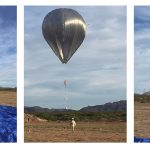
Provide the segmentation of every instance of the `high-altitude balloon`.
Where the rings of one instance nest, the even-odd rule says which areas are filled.
[[[65,8],[59,8],[61,9],[56,9],[48,13],[45,17],[43,21],[42,28],[43,35],[45,39],[58,58],[59,58],[61,62],[66,64],[79,47],[83,41],[85,37],[86,27],[85,21],[84,20],[80,14],[74,10]]]

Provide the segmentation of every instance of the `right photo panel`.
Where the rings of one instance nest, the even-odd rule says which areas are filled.
[[[150,142],[150,86],[149,82],[150,76],[150,49],[150,6],[135,6],[134,11],[134,33],[135,39],[134,37],[135,47],[135,60],[134,58],[135,62],[135,79],[134,104],[134,118],[135,122],[134,133],[135,137],[134,138],[134,142],[146,142],[144,143]]]

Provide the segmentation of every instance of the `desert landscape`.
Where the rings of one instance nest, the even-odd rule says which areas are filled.
[[[44,122],[40,121],[42,122],[32,122],[28,124],[26,121],[25,126],[25,142],[125,142],[126,140],[126,123],[124,122],[104,122],[100,121],[96,122],[83,122],[81,121],[77,122],[77,125],[74,133],[72,133],[70,122],[66,121],[52,121]]]
[[[150,103],[142,103],[136,102],[135,105],[135,136],[140,137],[150,138],[150,126],[149,128],[150,124]]]
[[[0,88],[0,105],[4,105],[17,107],[16,106],[16,101],[17,97],[16,88]]]
[[[137,137],[150,138],[150,126],[149,128],[150,122],[150,96],[148,92],[140,95],[135,95],[135,107],[134,109],[135,113],[134,111],[135,127],[135,136]]]
[[[120,101],[112,103],[107,103],[103,105],[90,106],[82,108],[83,109],[77,110],[54,109],[43,108],[37,106],[33,107],[25,107],[25,129],[24,127],[25,134],[25,142],[126,142],[126,101]],[[73,132],[70,123],[73,116],[77,124],[75,128],[75,132]]]

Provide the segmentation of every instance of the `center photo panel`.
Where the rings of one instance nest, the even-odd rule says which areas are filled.
[[[118,142],[126,142],[126,131],[127,125],[126,121],[127,113],[127,98],[126,89],[127,85],[126,76],[126,52],[127,54],[126,37],[127,31],[126,6],[51,6],[25,6],[24,9],[24,66],[24,83],[24,139],[25,142]]]

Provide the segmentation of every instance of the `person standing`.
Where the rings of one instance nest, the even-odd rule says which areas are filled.
[[[75,120],[74,119],[73,117],[71,123],[72,128],[72,132],[74,132],[76,124]]]

